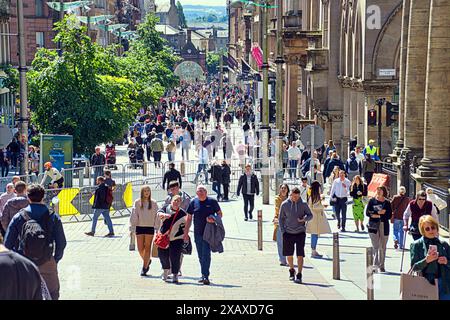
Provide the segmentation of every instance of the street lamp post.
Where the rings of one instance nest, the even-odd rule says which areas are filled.
[[[276,175],[276,189],[283,181],[284,171],[282,166],[283,140],[283,120],[282,115],[283,93],[283,69],[282,69],[284,62],[283,53],[282,32],[283,3],[283,0],[278,0],[277,17],[277,28],[276,32],[277,44],[277,57],[275,61],[277,66],[276,85],[276,127],[278,135],[277,137],[276,153],[275,157],[276,157],[275,167]]]
[[[26,64],[25,43],[24,26],[23,0],[18,0],[17,3],[18,30],[19,42],[19,66],[20,92],[20,118],[19,118],[21,138],[25,138],[24,145],[25,150],[23,155],[23,159],[21,162],[20,171],[20,175],[26,175],[28,172],[28,114],[27,105],[28,107],[27,93],[27,88],[26,73],[27,69]]]
[[[268,153],[268,144],[269,116],[269,110],[268,73],[269,69],[268,58],[268,35],[267,31],[268,21],[267,7],[263,6],[261,9],[261,21],[263,33],[263,63],[262,67],[263,73],[263,91],[262,114],[262,124],[261,128],[262,138],[262,149],[263,163],[262,178],[263,200],[263,204],[269,204],[270,176],[266,169],[266,164],[269,160]],[[270,0],[266,0],[267,2]]]

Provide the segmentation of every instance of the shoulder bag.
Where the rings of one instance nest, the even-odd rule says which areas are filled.
[[[180,209],[178,209],[175,214],[170,226],[169,230],[167,232],[163,233],[159,230],[155,237],[155,238],[154,242],[157,247],[162,249],[166,249],[169,247],[170,243],[170,233],[172,229],[173,225],[176,220],[179,210]]]

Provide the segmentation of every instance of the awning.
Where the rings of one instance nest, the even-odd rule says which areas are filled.
[[[228,52],[227,62],[228,66],[232,69],[234,70],[238,69],[239,65],[236,59],[229,53]]]

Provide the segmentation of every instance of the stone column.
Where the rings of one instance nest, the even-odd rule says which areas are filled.
[[[344,159],[348,158],[348,144],[350,136],[350,101],[351,89],[348,87],[344,87],[343,108],[343,125],[342,129],[341,148],[339,155]]]
[[[365,144],[366,137],[365,139],[365,133],[364,129],[366,121],[365,116],[366,112],[365,111],[365,97],[364,92],[360,88],[357,93],[357,111],[356,109],[357,117],[357,142],[360,146]]]
[[[285,110],[286,128],[293,124],[297,124],[298,110],[298,91],[297,93],[298,85],[298,64],[294,56],[288,56],[286,63],[286,73],[285,90],[286,94],[285,105]],[[304,88],[301,89],[304,90]]]
[[[432,0],[431,2],[427,65],[427,71],[425,105],[425,115],[424,156],[419,167],[418,172],[421,177],[429,177],[430,182],[436,180],[434,183],[446,188],[448,178],[450,174],[450,97],[449,93],[450,89],[450,60],[449,56],[450,50],[450,18],[449,14],[450,10],[450,0]]]
[[[355,89],[351,87],[350,92],[350,120],[350,129],[349,138],[352,139],[356,134],[357,136],[357,123],[358,125],[357,118],[357,93]]]
[[[405,100],[405,114],[404,121],[406,130],[404,130],[404,140],[405,148],[407,153],[411,152],[415,155],[420,156],[422,155],[424,132],[424,117],[425,95],[426,69],[426,65],[428,41],[428,33],[425,31],[428,30],[429,22],[430,1],[416,0],[411,0],[408,40],[405,92],[404,96]]]
[[[399,135],[396,146],[395,154],[399,155],[401,150],[404,146],[405,114],[405,87],[407,59],[408,35],[409,20],[410,8],[410,0],[403,0],[402,24],[401,43],[400,68],[400,79],[399,112],[398,119],[399,131]]]

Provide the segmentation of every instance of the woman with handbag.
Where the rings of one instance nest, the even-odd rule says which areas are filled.
[[[420,272],[431,284],[435,285],[435,279],[438,279],[439,300],[450,300],[450,248],[449,244],[443,241],[439,240],[439,223],[430,215],[425,215],[420,218],[419,223],[419,230],[422,237],[411,244],[410,250],[411,258],[411,266],[413,271]]]
[[[390,224],[389,224],[392,214],[391,203],[386,199],[387,195],[387,191],[386,187],[382,186],[377,188],[377,193],[375,197],[370,200],[366,208],[366,214],[369,218],[369,222],[367,226],[374,254],[374,268],[378,268],[381,272],[385,272],[385,263],[386,247],[388,240],[390,228]]]
[[[321,184],[317,181],[315,181],[311,184],[310,189],[311,193],[308,197],[308,206],[309,206],[314,217],[307,223],[306,233],[311,234],[311,247],[312,251],[311,258],[323,258],[317,251],[317,246],[319,235],[324,234],[331,233],[331,229],[324,211],[325,207],[322,202],[324,199],[324,197],[321,193]]]
[[[286,258],[283,254],[283,238],[279,226],[279,210],[283,202],[288,199],[290,190],[288,184],[281,184],[279,188],[279,192],[275,199],[275,215],[273,220],[274,226],[273,240],[277,242],[277,247],[279,258],[280,266],[288,266]]]
[[[181,207],[182,199],[179,195],[175,195],[172,199],[171,205],[167,205],[159,212],[159,216],[162,221],[160,229],[155,239],[155,243],[158,247],[158,256],[159,256],[163,271],[162,281],[167,281],[170,270],[172,273],[172,283],[178,283],[178,275],[180,268],[181,259],[184,243],[183,239],[186,222],[186,212]]]
[[[352,209],[354,220],[356,227],[355,233],[360,231],[359,227],[361,226],[361,230],[364,231],[364,205],[362,199],[364,198],[362,197],[367,195],[367,189],[360,176],[357,175],[353,178],[350,195],[353,197],[353,202]]]
[[[140,198],[135,201],[130,218],[131,232],[136,234],[136,239],[139,253],[143,261],[143,265],[141,273],[141,276],[146,276],[149,270],[149,266],[151,263],[151,256],[153,240],[155,229],[159,229],[159,220],[157,217],[158,206],[155,200],[151,199],[151,190],[149,186],[142,186],[140,194]]]

